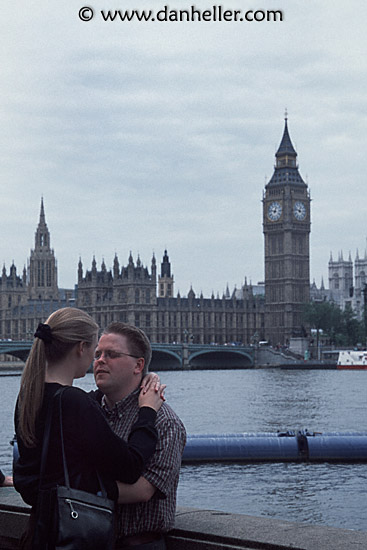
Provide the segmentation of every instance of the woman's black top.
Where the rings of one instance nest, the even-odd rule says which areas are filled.
[[[103,479],[109,498],[116,500],[118,495],[116,480],[128,483],[137,482],[147,462],[154,452],[157,439],[157,434],[154,424],[157,414],[151,407],[141,407],[138,420],[134,425],[127,443],[114,434],[107,422],[97,402],[81,389],[68,386],[62,395],[62,416],[65,451],[71,487],[95,493],[99,490],[96,470]],[[27,448],[18,434],[17,410],[15,414],[15,425],[19,454],[19,458],[14,467],[13,475],[15,488],[21,494],[24,501],[32,506],[36,505],[39,486],[39,477],[43,437],[47,412],[55,393],[62,385],[55,383],[45,383],[43,404],[36,420],[36,428],[37,446]],[[43,488],[64,485],[64,479],[61,449],[59,410],[56,405],[52,409],[52,421],[46,469]]]

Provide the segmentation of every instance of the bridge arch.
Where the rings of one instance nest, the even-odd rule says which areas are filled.
[[[218,368],[252,368],[254,365],[253,357],[248,353],[241,350],[231,349],[226,350],[199,350],[189,355],[189,364],[192,369],[209,368],[213,369]]]
[[[167,370],[177,370],[182,369],[182,360],[180,355],[170,350],[154,349],[153,347],[152,352],[152,359],[149,368],[150,371]]]
[[[25,362],[29,354],[31,347],[32,343],[27,341],[8,341],[0,341],[0,353],[3,354],[12,356],[16,358],[20,359]]]

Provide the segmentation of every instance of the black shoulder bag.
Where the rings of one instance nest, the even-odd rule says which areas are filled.
[[[56,393],[52,401],[59,400],[59,410],[61,441],[65,486],[58,486],[52,489],[46,490],[41,490],[47,456],[52,415],[52,402],[49,408],[45,430],[42,452],[40,476],[40,497],[38,505],[37,523],[33,544],[33,548],[38,550],[55,548],[55,550],[112,550],[114,538],[114,502],[108,498],[101,477],[97,474],[102,496],[97,495],[70,487],[69,477],[66,460],[63,435],[61,397],[65,388],[61,388]],[[42,533],[47,522],[51,521],[52,528],[49,524],[46,530],[51,531],[51,540]],[[46,537],[49,541],[45,542]]]

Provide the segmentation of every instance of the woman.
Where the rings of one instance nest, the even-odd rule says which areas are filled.
[[[33,524],[36,516],[42,443],[46,417],[52,413],[52,426],[45,474],[43,478],[42,489],[64,484],[58,407],[52,407],[53,396],[60,387],[67,386],[62,395],[62,416],[65,451],[71,487],[97,494],[99,488],[97,471],[102,478],[109,497],[116,501],[118,497],[116,480],[132,483],[136,482],[155,448],[157,436],[154,424],[157,411],[161,406],[165,386],[152,385],[139,397],[140,413],[127,444],[113,433],[96,402],[81,389],[72,387],[73,380],[84,376],[92,363],[98,335],[98,326],[88,314],[75,308],[64,308],[53,313],[44,324],[40,324],[35,334],[35,340],[23,372],[15,415],[15,426],[19,455],[13,474],[15,488],[32,508]],[[32,532],[32,528],[27,538],[28,547]],[[44,536],[52,537],[50,532]],[[46,541],[44,548],[49,548]]]

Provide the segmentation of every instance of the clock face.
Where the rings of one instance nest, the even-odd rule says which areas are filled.
[[[297,201],[294,205],[294,210],[293,208],[294,216],[295,216],[297,220],[304,220],[306,216],[306,207],[303,202]]]
[[[268,218],[272,221],[278,221],[282,213],[282,207],[280,203],[275,201],[270,204],[268,208]]]

